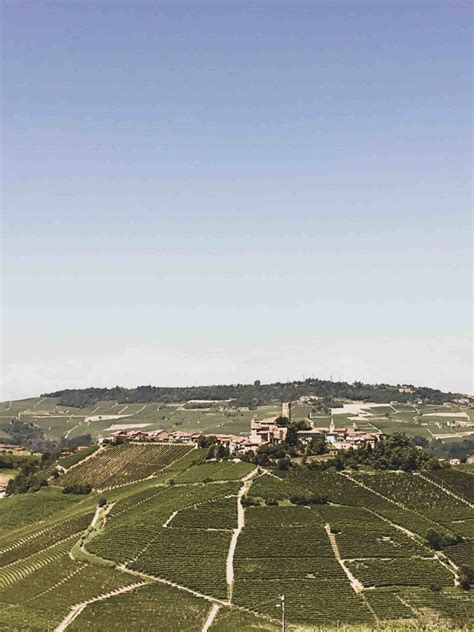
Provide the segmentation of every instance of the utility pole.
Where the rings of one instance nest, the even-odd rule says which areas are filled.
[[[286,630],[285,615],[285,598],[284,594],[279,596],[280,602],[275,606],[281,609],[281,632],[285,632]]]

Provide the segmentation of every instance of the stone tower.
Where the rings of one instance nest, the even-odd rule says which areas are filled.
[[[291,402],[283,402],[282,405],[282,410],[281,415],[287,418],[288,418],[289,421],[291,421]]]

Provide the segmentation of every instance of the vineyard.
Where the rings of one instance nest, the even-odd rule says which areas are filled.
[[[444,487],[449,491],[459,495],[469,501],[474,503],[474,475],[455,469],[451,468],[431,472],[427,474],[430,479]]]
[[[110,447],[95,453],[93,457],[71,469],[57,479],[57,485],[62,487],[88,484],[97,489],[121,485],[149,477],[161,470],[191,451],[190,445],[158,445],[136,444],[126,444]]]
[[[277,632],[279,612],[276,607],[280,594],[285,594],[288,631],[295,632],[299,626],[319,626],[326,630],[341,626],[408,625],[443,630],[463,625],[474,616],[473,592],[460,589],[456,568],[472,561],[474,516],[469,503],[469,472],[443,471],[424,476],[410,474],[296,470],[263,472],[251,464],[228,461],[203,463],[203,452],[186,446],[134,445],[101,449],[57,479],[60,486],[88,483],[104,491],[83,497],[53,489],[1,499],[2,521],[0,536],[0,630],[7,632],[47,632],[65,621],[76,605],[81,608],[66,626],[69,632],[113,632],[117,620],[127,621],[127,629],[136,632],[153,629],[157,620],[170,632],[185,630],[201,632],[212,613],[209,632],[256,630]],[[437,554],[424,538],[429,529],[459,537]],[[313,495],[327,500],[322,504],[298,505],[294,499]],[[97,527],[90,527],[99,498],[103,500]],[[238,506],[244,492],[251,502]]]

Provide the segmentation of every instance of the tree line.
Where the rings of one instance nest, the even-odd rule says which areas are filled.
[[[247,406],[254,407],[274,401],[293,401],[302,396],[313,396],[331,400],[336,398],[343,399],[366,400],[382,404],[392,401],[407,402],[419,399],[432,404],[441,404],[451,400],[458,395],[426,387],[412,387],[413,393],[399,393],[399,385],[354,383],[338,382],[310,378],[303,381],[277,382],[263,385],[258,379],[252,384],[217,385],[181,387],[139,386],[135,388],[126,388],[118,386],[111,388],[102,388],[68,389],[42,394],[42,397],[58,397],[60,405],[81,408],[92,406],[101,400],[113,400],[121,404],[157,402],[167,403],[178,402],[185,402],[192,399],[211,400],[219,400],[232,399],[235,406]]]

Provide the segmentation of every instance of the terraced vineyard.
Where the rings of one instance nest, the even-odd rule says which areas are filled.
[[[7,632],[45,632],[56,628],[73,632],[116,632],[118,621],[125,621],[132,632],[154,629],[158,620],[165,631],[229,632],[246,630],[278,631],[279,612],[276,608],[280,593],[285,595],[288,630],[295,632],[303,626],[331,629],[340,626],[403,625],[443,630],[462,625],[474,617],[473,591],[463,591],[457,584],[457,567],[472,562],[474,514],[469,504],[469,473],[436,473],[427,477],[406,474],[315,472],[304,469],[270,473],[243,462],[216,462],[201,464],[203,452],[183,446],[133,446],[104,449],[60,477],[60,485],[89,483],[108,491],[81,497],[51,489],[1,500],[2,517],[7,517],[0,535],[0,630]],[[423,538],[429,527],[447,534],[463,533],[464,541],[445,547],[438,557]],[[290,498],[317,494],[329,502],[310,506],[293,505]],[[243,495],[256,499],[260,506],[242,506]],[[106,505],[96,510],[97,500],[106,497]]]
[[[56,484],[63,487],[88,484],[97,489],[121,485],[149,477],[190,452],[192,448],[188,445],[160,445],[138,444],[126,444],[106,448],[95,453],[93,457],[71,469],[57,479]]]

